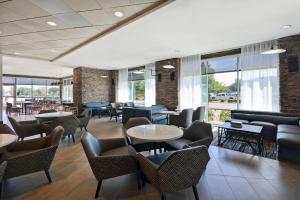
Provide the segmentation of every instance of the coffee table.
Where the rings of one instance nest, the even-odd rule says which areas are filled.
[[[254,154],[260,154],[262,153],[263,141],[263,136],[262,134],[263,126],[254,125],[248,124],[242,124],[242,128],[238,128],[232,127],[230,122],[225,122],[225,123],[219,126],[218,129],[218,146],[223,146],[224,143],[229,140],[232,140],[244,142],[250,146]],[[253,144],[254,144],[258,147],[258,151],[254,148]]]

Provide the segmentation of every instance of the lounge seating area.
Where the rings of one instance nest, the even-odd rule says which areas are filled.
[[[197,0],[0,0],[0,104],[0,189],[0,199],[15,200],[77,200],[90,199],[113,200],[270,200],[298,200],[300,195],[300,25],[300,0],[273,1],[269,0],[242,1],[238,0],[219,1]]]

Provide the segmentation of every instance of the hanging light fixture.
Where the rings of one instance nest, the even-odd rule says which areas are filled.
[[[265,55],[272,54],[278,54],[286,52],[286,49],[279,48],[278,46],[272,45],[270,49],[265,51],[261,52],[261,54],[267,54]]]

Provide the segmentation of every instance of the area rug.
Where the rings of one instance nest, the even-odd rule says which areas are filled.
[[[229,140],[222,145],[222,149],[223,148],[229,149],[253,155],[253,151],[249,145],[244,142]],[[277,158],[276,143],[272,142],[267,142],[269,143],[264,143],[263,151],[261,156],[264,157],[276,160]],[[211,145],[218,146],[218,139],[216,135]]]

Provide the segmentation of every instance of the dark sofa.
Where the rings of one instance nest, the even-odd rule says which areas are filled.
[[[97,102],[91,102],[83,103],[82,106],[83,111],[85,109],[91,109],[92,111],[92,115],[95,116],[93,115],[98,115],[99,117],[103,115],[108,113],[109,111],[107,107],[111,104],[109,102],[101,101]]]
[[[255,111],[237,110],[233,110],[231,113],[232,120],[258,125],[263,125],[263,136],[264,140],[271,140],[277,142],[278,155],[278,159],[285,160],[290,160],[295,161],[300,163],[300,128],[299,123],[300,117],[296,114],[287,113],[267,112]]]
[[[161,105],[154,105],[150,107],[133,107],[135,108],[129,107],[124,107],[122,111],[122,123],[125,124],[128,120],[129,118],[136,117],[145,117],[149,119],[152,123],[157,124],[165,124],[167,123],[167,119],[166,115],[159,113],[162,111],[168,110],[165,106]]]

